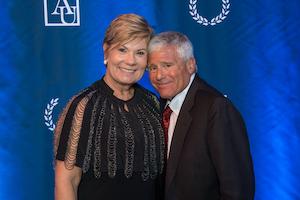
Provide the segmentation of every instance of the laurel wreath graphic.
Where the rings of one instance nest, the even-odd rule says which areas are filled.
[[[50,103],[48,103],[46,108],[44,112],[45,125],[47,126],[50,131],[54,131],[55,127],[55,124],[53,123],[52,114],[54,108],[58,103],[59,98],[54,98],[56,99],[51,99]]]
[[[220,14],[213,18],[209,21],[208,20],[208,19],[198,14],[198,12],[196,6],[197,0],[190,0],[189,3],[189,12],[193,18],[196,22],[205,26],[210,25],[214,26],[215,25],[222,22],[227,16],[228,15],[230,11],[229,10],[230,5],[229,0],[222,0],[222,10]]]

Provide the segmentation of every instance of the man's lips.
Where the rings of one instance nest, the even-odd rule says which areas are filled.
[[[172,83],[168,82],[166,83],[156,83],[157,87],[160,88],[166,88],[167,87]]]

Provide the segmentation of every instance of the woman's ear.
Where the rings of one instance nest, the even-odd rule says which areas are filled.
[[[104,42],[103,46],[104,60],[107,60],[108,49],[109,49],[107,44],[105,43]]]

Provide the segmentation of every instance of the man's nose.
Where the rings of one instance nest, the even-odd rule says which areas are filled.
[[[164,76],[164,71],[162,67],[157,67],[156,72],[156,78],[157,80],[161,80]]]

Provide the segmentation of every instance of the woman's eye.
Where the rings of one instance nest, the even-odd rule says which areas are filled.
[[[125,48],[119,48],[118,50],[123,53],[127,51],[126,50]]]
[[[146,54],[144,51],[140,51],[136,53],[139,55],[142,56]]]

